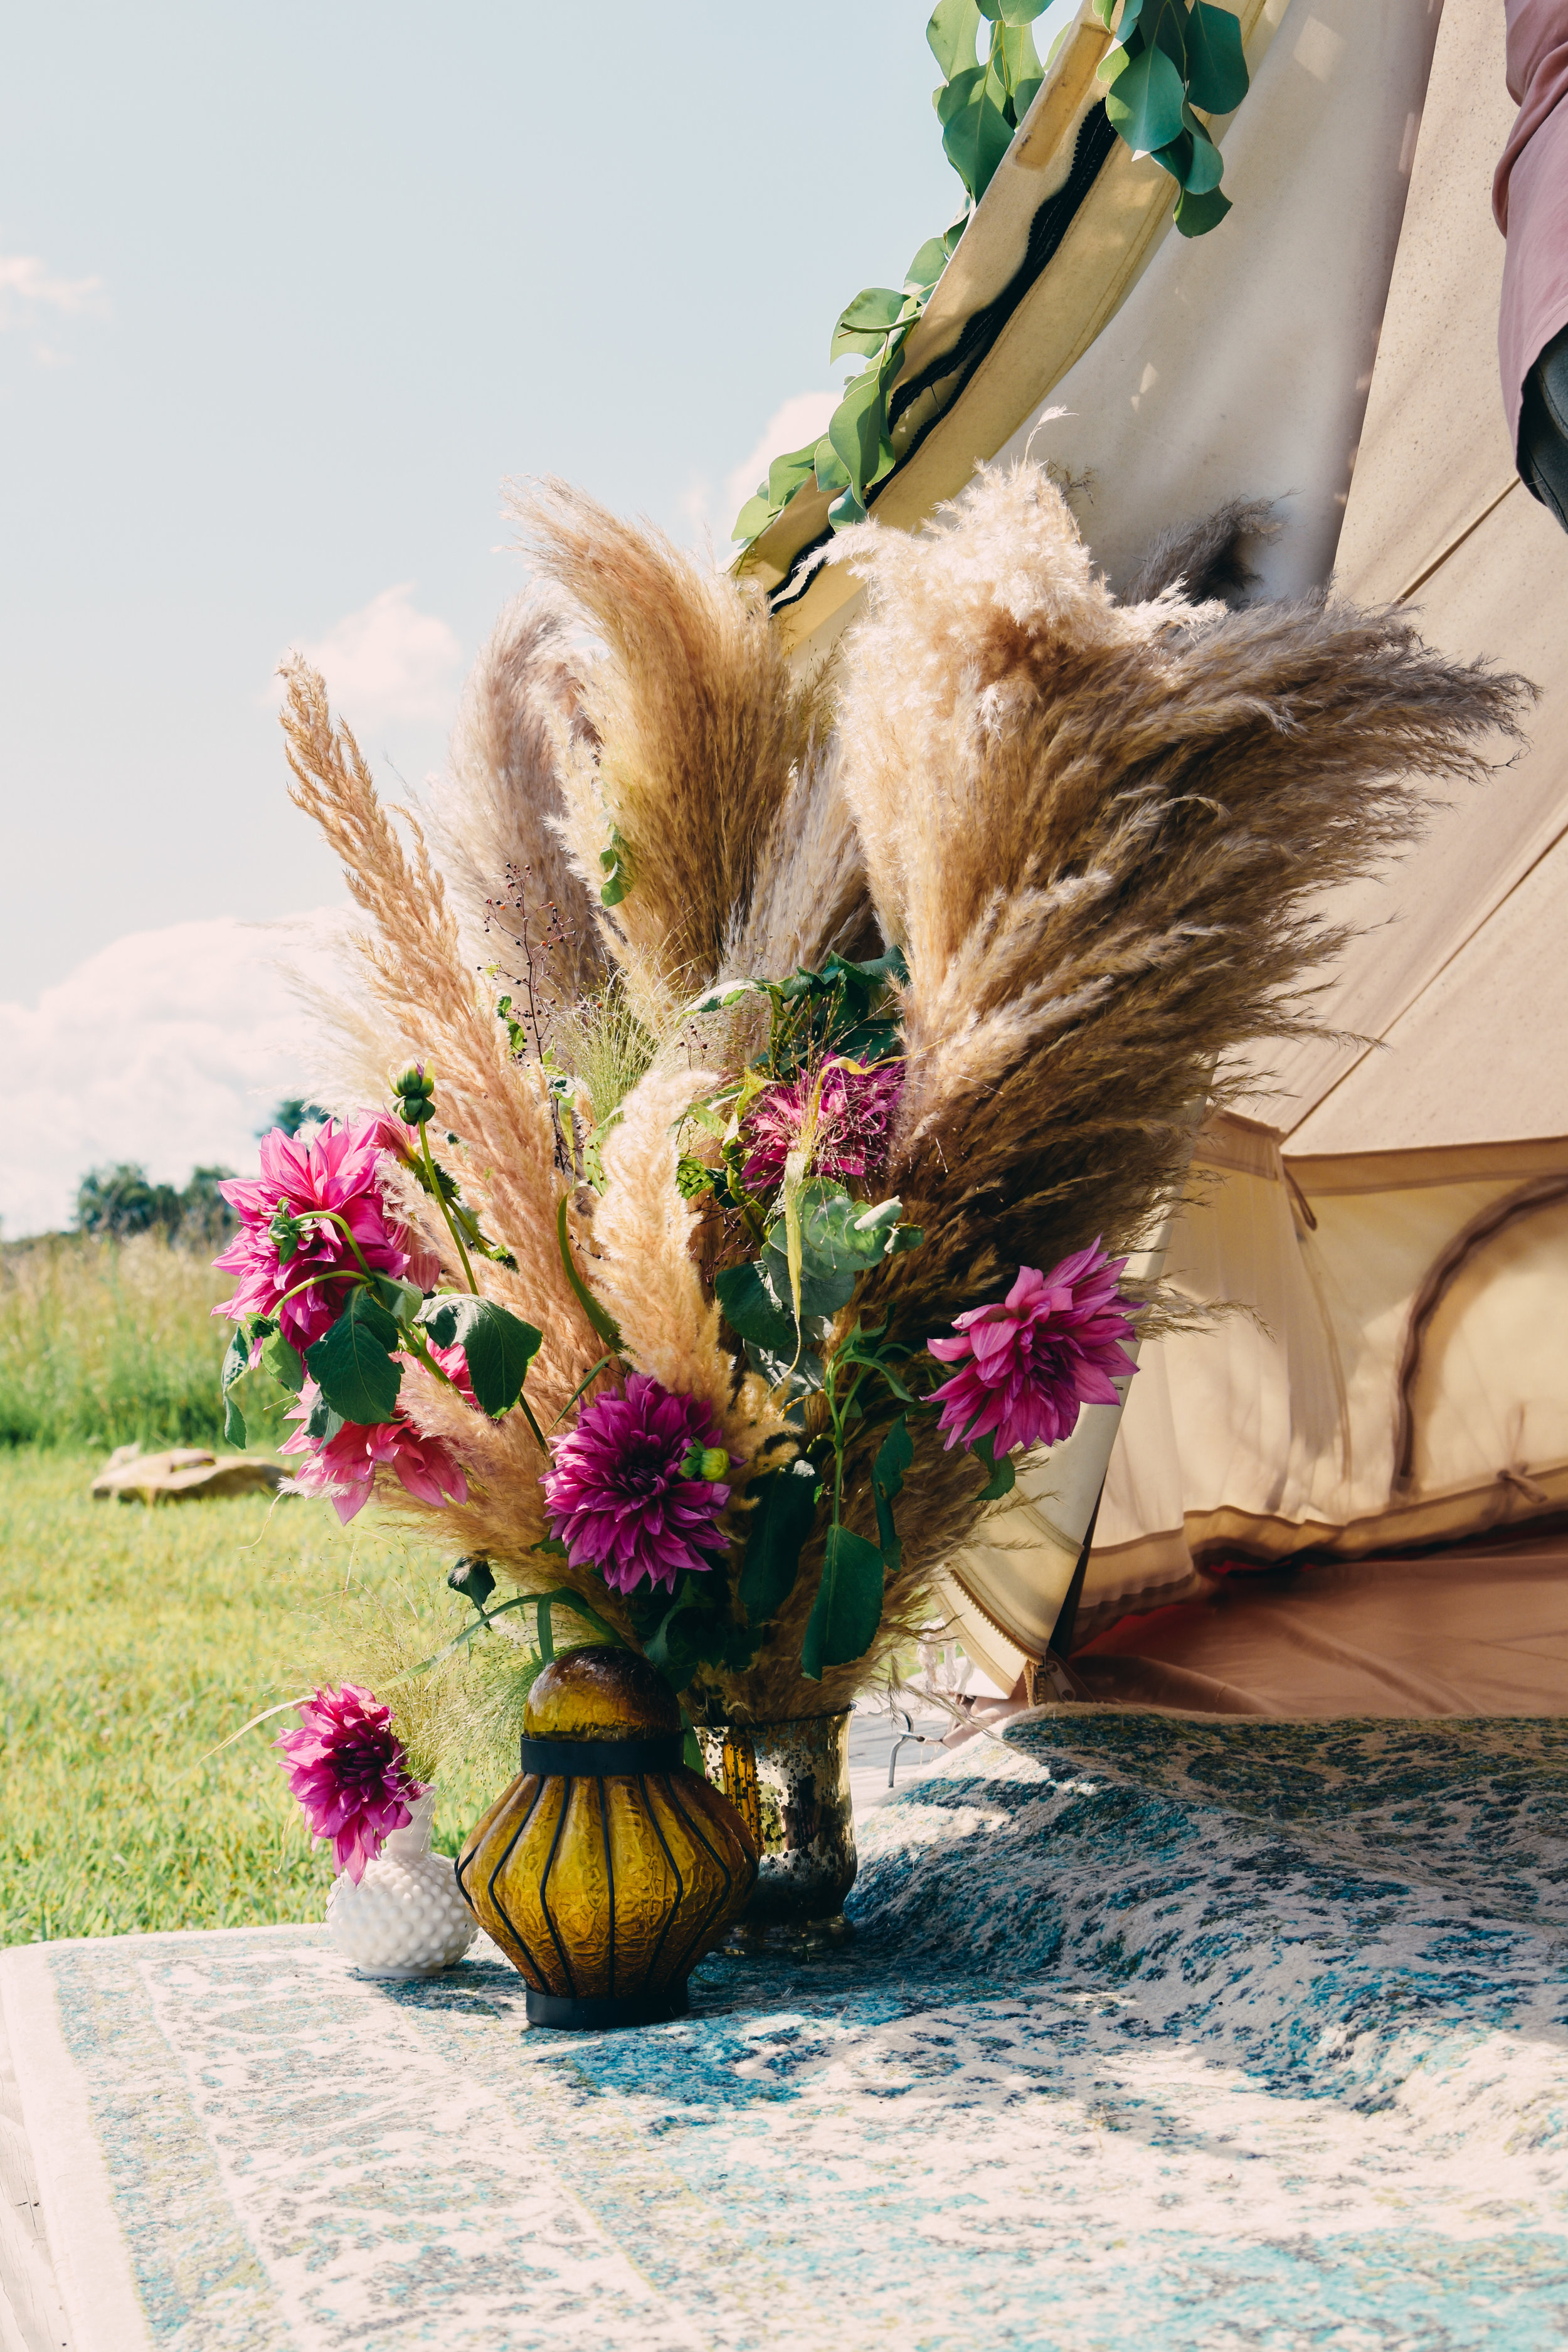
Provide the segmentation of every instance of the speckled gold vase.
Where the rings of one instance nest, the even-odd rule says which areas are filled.
[[[478,1918],[525,1979],[528,2019],[538,2024],[589,2030],[653,2021],[684,2012],[691,1968],[720,1941],[750,1896],[757,1874],[756,1844],[735,1808],[700,1774],[683,1766],[679,1706],[656,1671],[629,1651],[605,1646],[574,1652],[548,1665],[533,1685],[525,1716],[519,1777],[469,1834],[457,1865],[458,1884]]]
[[[849,1711],[751,1726],[735,1724],[700,1732],[710,1778],[722,1789],[743,1817],[760,1850],[756,1886],[727,1937],[728,1948],[737,1953],[784,1947],[813,1948],[837,1944],[851,1935],[842,1906],[857,1875],[858,1861],[848,1770]]]

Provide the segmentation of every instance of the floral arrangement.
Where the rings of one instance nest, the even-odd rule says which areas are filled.
[[[1168,1304],[1126,1289],[1125,1266],[1182,1186],[1194,1120],[1244,1042],[1310,1026],[1309,980],[1338,943],[1317,898],[1415,828],[1422,777],[1477,775],[1485,731],[1514,725],[1518,683],[1444,663],[1396,616],[1310,603],[1233,610],[1165,584],[1124,605],[1095,573],[1060,493],[1029,465],[985,473],[937,526],[913,538],[866,524],[837,543],[870,593],[830,679],[792,672],[756,592],[556,485],[521,504],[538,586],[508,611],[477,667],[427,822],[395,826],[313,671],[290,663],[285,719],[296,799],[335,846],[368,927],[342,995],[321,1008],[338,1101],[388,1103],[264,1147],[258,1180],[227,1188],[242,1230],[219,1262],[238,1276],[226,1380],[258,1362],[293,1392],[299,1484],[353,1513],[371,1496],[448,1527],[477,1626],[531,1608],[547,1656],[552,1609],[643,1652],[700,1722],[761,1722],[840,1707],[930,1619],[933,1578],[1012,1483],[1019,1449],[1054,1444],[1133,1367],[1127,1342]]]

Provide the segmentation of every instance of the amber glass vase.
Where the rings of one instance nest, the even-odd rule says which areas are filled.
[[[605,1646],[574,1652],[547,1666],[533,1685],[524,1720],[520,1776],[470,1833],[458,1863],[457,1882],[478,1918],[525,1979],[527,2014],[532,2023],[582,2029],[647,2023],[684,2012],[690,1970],[721,1938],[747,1902],[757,1876],[757,1846],[737,1810],[699,1773],[683,1766],[679,1706],[657,1672],[631,1652]]]

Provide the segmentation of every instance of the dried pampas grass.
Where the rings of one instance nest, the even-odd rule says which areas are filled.
[[[527,552],[602,649],[584,673],[580,707],[588,734],[562,747],[563,832],[580,873],[597,893],[601,858],[616,829],[631,877],[627,896],[600,919],[605,937],[643,1005],[671,1012],[718,972],[727,940],[749,912],[760,854],[820,723],[820,695],[794,678],[762,594],[728,579],[649,527],[629,525],[567,486],[552,481],[513,498]]]
[[[1136,1246],[1182,1180],[1193,1106],[1209,1093],[1215,1060],[1257,1036],[1296,1034],[1313,1024],[1303,985],[1343,944],[1314,909],[1320,893],[1409,840],[1424,818],[1423,780],[1479,778],[1487,735],[1516,732],[1525,684],[1426,652],[1405,617],[1307,601],[1241,610],[1185,604],[1173,592],[1126,608],[1095,575],[1062,497],[1037,467],[986,471],[932,530],[914,540],[868,525],[846,535],[845,556],[868,583],[869,609],[848,645],[840,725],[845,793],[863,839],[877,912],[910,964],[904,1008],[908,1074],[889,1174],[928,1241],[873,1277],[863,1311],[890,1314],[915,1345],[962,1299],[982,1301],[1020,1262],[1044,1266],[1101,1234],[1117,1252]]]
[[[437,782],[429,805],[430,839],[458,918],[463,951],[473,966],[497,965],[507,982],[518,983],[527,950],[545,963],[553,997],[565,1004],[593,994],[605,980],[605,960],[598,932],[596,902],[567,853],[559,830],[565,810],[557,772],[559,745],[584,740],[579,679],[568,656],[567,631],[562,614],[539,594],[518,596],[507,606],[467,681],[444,775]]]

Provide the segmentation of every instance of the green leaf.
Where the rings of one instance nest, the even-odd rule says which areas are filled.
[[[377,1296],[395,1320],[407,1322],[416,1316],[423,1303],[424,1294],[416,1286],[385,1275],[377,1275],[373,1277],[373,1285]]]
[[[951,164],[976,201],[981,197],[1011,142],[1013,129],[995,96],[990,66],[957,73],[940,95],[937,110],[942,128],[942,144]]]
[[[234,1384],[248,1369],[248,1347],[243,1327],[237,1325],[223,1360],[220,1393],[225,1409],[224,1439],[231,1444],[243,1447],[247,1441],[246,1423],[237,1403],[230,1392]]]
[[[990,19],[1010,27],[1026,26],[1037,19],[1050,4],[1050,0],[994,0],[987,5],[984,0],[980,0],[984,14]]]
[[[901,1546],[897,1537],[892,1505],[902,1489],[904,1475],[913,1461],[913,1448],[904,1415],[892,1424],[872,1464],[872,1481],[881,1552],[886,1566],[896,1573],[901,1562]]]
[[[974,0],[940,0],[928,23],[926,38],[945,81],[951,81],[956,70],[974,65],[981,15]]]
[[[808,1458],[802,1456],[757,1481],[758,1499],[750,1517],[738,1593],[750,1624],[759,1628],[777,1614],[795,1586],[802,1550],[815,1518],[819,1491],[819,1473]]]
[[[924,242],[910,263],[905,279],[905,289],[928,293],[940,277],[949,258],[949,250],[944,237],[933,237]]]
[[[865,521],[868,518],[868,509],[852,487],[848,487],[830,505],[828,518],[831,526],[836,531]]]
[[[481,1609],[496,1588],[496,1579],[489,1561],[481,1556],[468,1555],[460,1558],[447,1574],[447,1581],[449,1587],[468,1598],[477,1609]]]
[[[825,436],[816,446],[815,473],[816,484],[820,490],[837,493],[849,488],[848,473],[829,438]]]
[[[1183,194],[1178,200],[1173,215],[1175,225],[1180,233],[1190,237],[1205,235],[1218,225],[1231,208],[1230,202],[1218,188],[1201,194]]]
[[[622,1342],[619,1326],[594,1296],[584,1282],[573,1257],[567,1228],[568,1196],[563,1193],[557,1206],[556,1227],[558,1249],[568,1280],[590,1326],[611,1349],[618,1350]]]
[[[304,1363],[297,1350],[279,1332],[275,1331],[263,1341],[260,1360],[262,1365],[279,1384],[295,1395],[301,1393],[305,1379]]]
[[[416,1319],[439,1349],[459,1344],[464,1351],[469,1380],[480,1410],[497,1419],[518,1402],[531,1361],[542,1342],[542,1333],[494,1301],[467,1294],[443,1294],[426,1302]]]
[[[749,1261],[719,1274],[714,1284],[715,1295],[724,1318],[742,1339],[753,1341],[761,1348],[788,1360],[795,1353],[797,1335],[795,1322],[789,1302],[787,1273],[775,1281],[770,1265],[764,1273],[764,1262]]]
[[[306,1435],[317,1445],[327,1444],[339,1433],[344,1425],[343,1416],[332,1410],[319,1394],[305,1424]]]
[[[731,541],[749,542],[768,528],[778,511],[763,493],[759,493],[747,501],[741,509],[731,529]]]
[[[995,1458],[993,1434],[988,1433],[971,1450],[979,1460],[991,1469],[992,1475],[976,1499],[986,1502],[999,1499],[1013,1489],[1016,1484],[1016,1470],[1011,1455],[1005,1455],[999,1463]]]
[[[861,494],[873,478],[879,461],[885,414],[883,392],[878,370],[872,369],[852,382],[828,424],[827,438],[846,468],[854,489]]]
[[[771,504],[781,509],[812,474],[816,443],[805,447],[774,458],[770,466],[767,485],[767,495]]]
[[[1156,153],[1155,159],[1189,193],[1204,194],[1217,187],[1223,175],[1223,160],[1219,152],[1189,110],[1189,126],[1181,140]]]
[[[802,1654],[802,1674],[808,1679],[819,1681],[825,1667],[847,1664],[863,1656],[874,1640],[880,1619],[884,1589],[884,1564],[880,1552],[867,1539],[841,1525],[828,1530],[822,1580],[805,1631]]]
[[[1239,105],[1249,86],[1238,20],[1234,14],[1205,0],[1195,0],[1186,28],[1189,103],[1212,115],[1228,113]]]
[[[1136,152],[1154,152],[1176,141],[1183,129],[1182,111],[1184,95],[1181,74],[1162,47],[1150,47],[1131,57],[1111,83],[1105,101],[1108,119],[1126,144]]]
[[[353,1290],[342,1312],[327,1333],[306,1351],[306,1363],[326,1405],[347,1423],[371,1426],[394,1421],[403,1369],[393,1358],[401,1339],[396,1323],[369,1286],[362,1285]]]

